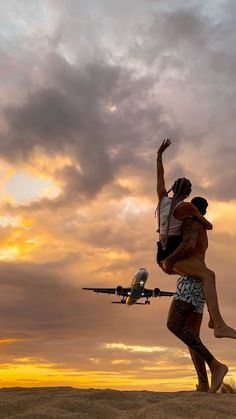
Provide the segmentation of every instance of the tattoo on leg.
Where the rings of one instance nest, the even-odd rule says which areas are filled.
[[[180,300],[173,300],[167,325],[170,331],[173,333],[189,347],[200,355],[203,359],[208,365],[213,360],[213,356],[203,344],[200,339],[198,335],[185,324],[186,318],[192,309],[191,308],[190,304]]]

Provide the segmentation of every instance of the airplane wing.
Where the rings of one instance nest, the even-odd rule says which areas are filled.
[[[160,292],[159,296],[172,296],[176,293],[175,292],[161,291]]]
[[[176,293],[167,291],[162,291],[158,288],[152,289],[147,289],[145,287],[142,293],[142,297],[146,298],[149,297],[149,298],[152,297],[171,296],[172,296]]]
[[[93,291],[97,293],[115,294],[116,294],[120,296],[129,296],[131,291],[131,288],[123,288],[120,290],[119,290],[116,288],[83,288],[84,290],[88,290]]]

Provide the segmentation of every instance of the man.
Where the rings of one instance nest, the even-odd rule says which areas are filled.
[[[217,361],[201,341],[199,335],[203,314],[204,302],[204,298],[202,282],[194,279],[188,276],[183,276],[178,279],[177,286],[177,290],[171,305],[168,317],[167,326],[172,333],[173,333],[188,346],[198,377],[197,391],[209,392],[209,385],[206,371],[205,362],[207,363],[211,371],[211,385],[210,392],[214,393],[219,389],[228,370],[227,366]],[[205,254],[208,245],[208,241],[206,231],[199,221],[193,218],[189,218],[183,222],[183,239],[180,245],[165,261],[166,267],[170,272],[172,264],[189,253],[204,264]],[[204,198],[196,197],[191,201],[198,209],[202,215],[205,215],[208,204]],[[212,327],[212,322],[210,319],[210,327]]]

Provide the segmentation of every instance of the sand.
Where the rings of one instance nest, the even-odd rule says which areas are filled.
[[[211,419],[236,418],[236,394],[210,394],[195,392],[162,392],[140,391],[127,391],[88,389],[78,389],[67,387],[44,388],[6,388],[0,389],[0,418],[17,418],[40,419],[64,418],[68,419],[72,418],[91,419],[147,419],[192,418]]]

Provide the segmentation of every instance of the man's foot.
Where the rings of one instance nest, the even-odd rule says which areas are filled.
[[[198,383],[200,384],[196,385],[196,391],[203,392],[209,392],[209,384],[207,383]]]
[[[224,326],[217,328],[214,329],[214,336],[217,338],[222,338],[226,337],[234,339],[236,339],[236,330],[230,327],[225,324]]]
[[[211,384],[210,393],[216,393],[218,389],[219,389],[223,382],[223,380],[228,371],[228,367],[214,359],[213,360],[210,365],[211,375]]]

